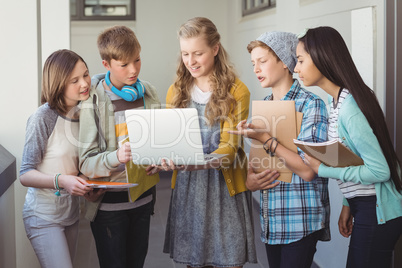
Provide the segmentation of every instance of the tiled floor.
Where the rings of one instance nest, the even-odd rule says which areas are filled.
[[[155,215],[152,216],[151,221],[151,225],[149,247],[145,268],[184,268],[187,266],[176,264],[170,259],[168,254],[164,254],[162,251],[164,239],[166,221],[167,217],[171,191],[170,186],[170,173],[161,174],[161,180],[157,186],[157,197],[155,209]],[[99,267],[95,246],[91,231],[90,232],[89,222],[81,217],[80,226],[79,242],[77,254],[74,267],[79,268],[95,268]],[[265,249],[259,237],[260,229],[258,213],[257,207],[253,212],[255,229],[258,264],[246,264],[243,268],[268,268],[267,259],[265,253]]]

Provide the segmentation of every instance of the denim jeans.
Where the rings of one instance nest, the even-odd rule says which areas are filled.
[[[376,213],[376,196],[371,196],[367,197],[358,197],[347,199],[354,219],[354,223],[350,240],[347,264],[347,268],[357,268],[361,267],[367,268],[390,267],[394,247],[402,231],[402,217],[401,217],[388,221],[384,224],[378,224]]]
[[[124,268],[128,267],[137,268],[143,268],[148,249],[149,232],[150,224],[150,218],[153,208],[152,201],[142,206],[133,209],[117,211],[103,211],[99,210],[95,219],[91,224],[92,232],[95,240],[100,267],[105,268]]]
[[[309,235],[298,241],[288,244],[273,245],[265,244],[268,261],[270,268],[310,268],[312,264],[314,255],[316,251],[316,245],[322,229]]]
[[[73,262],[76,250],[79,227],[79,222],[77,221],[73,224],[69,226],[65,226],[57,223],[53,223],[42,219],[36,216],[30,216],[23,219],[27,236],[30,241],[42,268],[51,268],[55,267],[66,268],[73,268]]]

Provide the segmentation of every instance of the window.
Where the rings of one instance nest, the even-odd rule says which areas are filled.
[[[253,14],[267,9],[272,8],[276,6],[276,0],[242,0],[242,15],[243,17],[247,15]]]
[[[70,0],[70,4],[71,20],[135,20],[135,0]]]

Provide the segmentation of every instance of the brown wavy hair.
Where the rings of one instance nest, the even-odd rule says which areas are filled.
[[[209,19],[201,17],[195,17],[184,23],[180,28],[178,34],[179,38],[186,39],[200,36],[204,37],[209,47],[212,48],[219,44],[218,54],[215,56],[213,72],[209,78],[212,91],[211,97],[206,106],[206,116],[209,126],[218,120],[225,117],[230,116],[230,112],[235,108],[235,99],[229,90],[235,85],[236,75],[233,66],[229,61],[227,53],[220,43],[220,36],[215,25]],[[191,90],[194,84],[194,79],[186,67],[180,55],[176,73],[177,75],[174,85],[176,91],[171,104],[174,108],[187,108],[191,100]]]

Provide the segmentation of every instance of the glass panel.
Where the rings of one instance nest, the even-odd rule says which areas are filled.
[[[246,16],[251,14],[260,12],[262,11],[276,6],[276,0],[243,0],[242,3],[242,16]]]
[[[70,16],[72,17],[76,17],[77,15],[77,5],[76,0],[70,0]]]
[[[84,15],[87,16],[127,16],[131,15],[131,0],[85,0],[84,9]]]
[[[252,9],[252,3],[250,2],[254,0],[246,0],[247,4],[246,5],[246,10],[250,9],[251,7]]]

